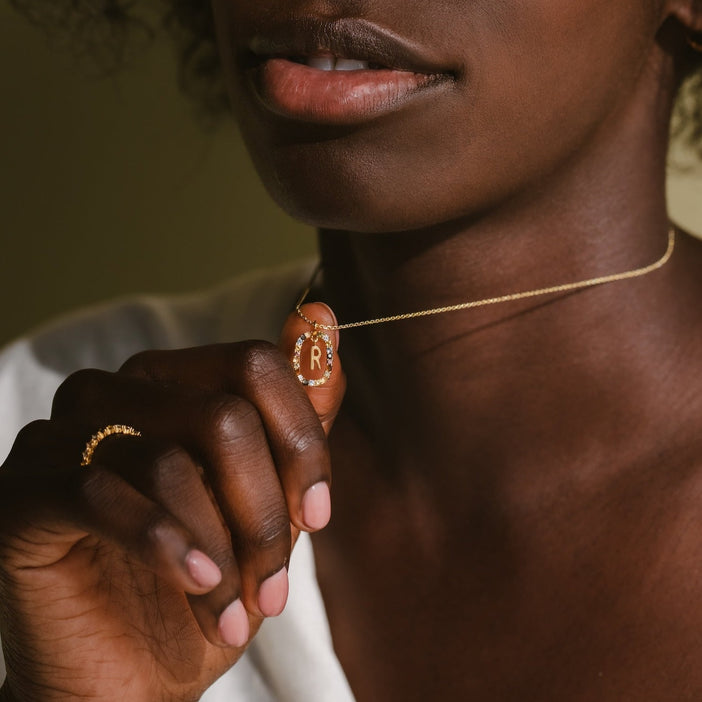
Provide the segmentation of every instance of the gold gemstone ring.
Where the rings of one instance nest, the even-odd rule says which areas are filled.
[[[124,435],[128,436],[141,437],[141,432],[130,426],[118,424],[119,425],[109,425],[91,436],[90,440],[88,441],[82,454],[82,459],[81,466],[86,467],[90,465],[95,451],[101,442],[109,436],[116,435]]]

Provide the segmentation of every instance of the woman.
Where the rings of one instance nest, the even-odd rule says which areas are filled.
[[[19,435],[0,474],[3,645],[8,669],[3,700],[121,699],[194,701],[220,676],[211,699],[400,700],[697,700],[701,692],[701,477],[702,253],[699,243],[668,224],[663,187],[669,118],[680,82],[699,62],[702,5],[695,0],[470,3],[381,0],[212,2],[213,15],[230,100],[261,176],[283,207],[319,228],[323,277],[312,294],[330,305],[308,304],[286,321],[278,348],[259,341],[135,355],[116,373],[84,371],[67,378],[54,397],[51,420],[28,425]],[[266,280],[244,281],[219,308],[222,324],[200,307],[111,313],[6,352],[3,381],[14,388],[13,410],[26,421],[57,379],[38,377],[39,358],[97,361],[106,367],[141,346],[273,335],[303,274],[297,270]],[[289,367],[300,338],[302,381],[320,380],[331,345],[332,373],[325,384],[301,384]],[[286,601],[291,540],[312,532],[316,580],[305,535],[294,552],[290,574],[294,595],[278,620]],[[331,308],[340,322],[374,322],[362,328],[337,330]],[[385,315],[437,312],[402,321],[381,321]],[[472,302],[524,292],[488,305]],[[334,352],[341,344],[345,376]]]

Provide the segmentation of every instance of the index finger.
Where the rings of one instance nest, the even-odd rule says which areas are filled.
[[[331,481],[331,467],[325,435],[341,403],[345,384],[338,359],[329,385],[313,388],[307,393],[292,371],[290,357],[266,342],[243,342],[165,352],[146,352],[131,358],[119,372],[155,382],[157,386],[191,387],[211,395],[216,404],[227,396],[238,396],[254,406],[261,419],[288,506],[290,519],[299,529],[313,530],[323,527],[329,519],[329,488]],[[283,339],[289,340],[305,323],[294,314],[283,328]],[[222,464],[223,456],[217,441],[204,452],[217,459],[213,463]],[[318,417],[314,396],[320,398],[319,410],[324,416]],[[179,413],[175,407],[169,414]],[[225,449],[230,442],[225,442],[221,448]],[[224,464],[232,462],[225,457]]]

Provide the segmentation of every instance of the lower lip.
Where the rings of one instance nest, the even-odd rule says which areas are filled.
[[[346,125],[360,123],[396,110],[424,91],[440,82],[446,76],[423,74],[389,69],[342,71],[323,71],[284,59],[276,58],[264,62],[258,72],[258,93],[265,106],[276,114],[295,120],[324,124]]]

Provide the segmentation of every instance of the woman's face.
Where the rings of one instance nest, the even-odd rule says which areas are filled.
[[[294,216],[318,226],[359,231],[383,231],[413,229],[474,215],[545,185],[636,116],[635,87],[651,73],[645,70],[663,14],[662,0],[258,0],[212,0],[233,108],[260,174],[274,197]]]

